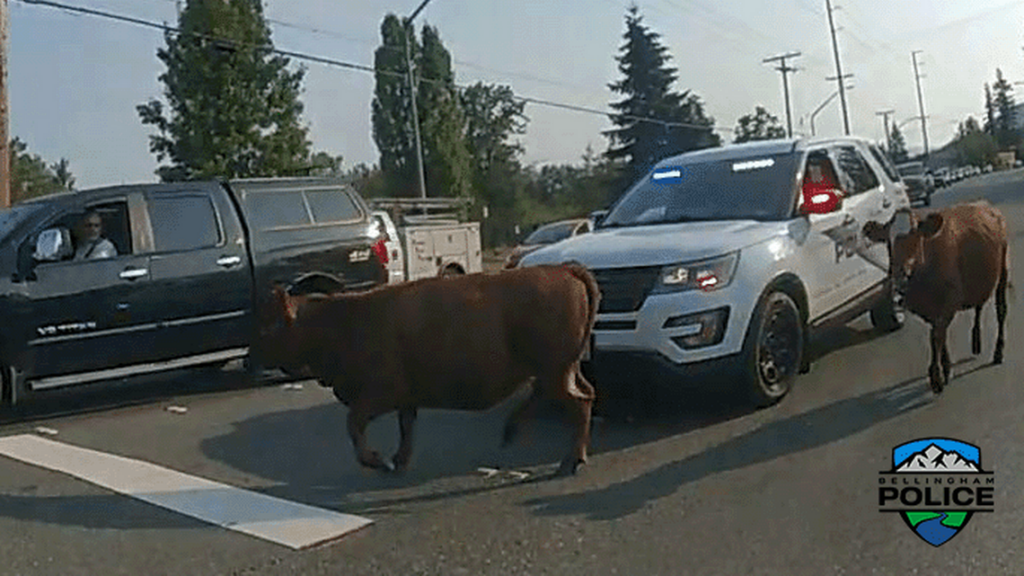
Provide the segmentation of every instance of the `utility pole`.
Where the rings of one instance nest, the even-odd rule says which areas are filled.
[[[918,70],[917,54],[922,50],[916,50],[912,52],[912,59],[916,83],[920,117],[922,125],[922,133],[924,148],[924,160],[926,165],[929,158],[929,153],[926,123],[926,117],[924,109],[920,80],[921,76]]]
[[[895,113],[895,111],[891,109],[889,110],[879,111],[875,114],[879,116],[884,116],[884,130],[886,145],[886,150],[887,152],[891,149],[891,144],[889,128],[889,116]]]
[[[417,171],[419,195],[422,199],[427,197],[425,183],[423,159],[416,98],[416,88],[413,79],[413,70],[410,52],[409,35],[415,33],[415,29],[413,21],[430,0],[424,0],[406,21],[406,31],[405,38],[408,79],[410,90],[413,115],[413,122],[417,159]]]
[[[786,64],[786,58],[795,58],[800,56],[801,52],[794,52],[764,59],[763,63],[779,61],[781,65],[775,69],[782,72],[787,123],[788,137],[792,139],[792,128],[790,102],[787,75],[788,73],[797,71],[798,69],[794,67],[788,67]]]
[[[845,95],[844,80],[840,61],[835,28],[833,18],[833,9],[831,5],[831,0],[826,0],[827,12],[831,35],[836,69],[836,80],[838,83],[839,94],[842,108],[845,136],[850,134],[847,106]]]
[[[13,163],[11,159],[9,127],[8,63],[9,25],[8,16],[8,0],[0,0],[0,209],[7,209],[11,204],[11,170]]]

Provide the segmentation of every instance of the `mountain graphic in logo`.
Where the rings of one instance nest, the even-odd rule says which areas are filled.
[[[897,467],[896,472],[980,472],[978,466],[963,457],[955,451],[946,451],[931,443],[925,450],[913,454]]]
[[[892,468],[888,471],[880,473],[879,504],[881,512],[898,512],[905,523],[923,540],[936,547],[943,545],[963,530],[976,512],[991,512],[993,508],[994,479],[993,474],[982,469],[980,448],[961,441],[945,438],[925,438],[893,447]]]

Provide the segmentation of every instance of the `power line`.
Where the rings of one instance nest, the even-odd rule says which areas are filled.
[[[243,43],[203,33],[183,31],[175,27],[134,17],[46,0],[20,0],[24,3],[41,6],[108,19],[164,31],[181,36],[187,36],[207,40],[231,47],[254,48],[300,60],[348,69],[401,78],[407,77],[405,73],[386,70],[378,70],[370,66],[294,51],[281,49],[266,45]],[[609,117],[614,116],[625,119],[671,127],[677,127],[711,131],[733,131],[732,128],[661,120],[628,114],[615,113],[538,98],[512,95],[513,99],[528,103]],[[420,77],[416,81],[446,85],[451,85],[460,90],[465,90],[468,86],[462,86],[442,80]]]

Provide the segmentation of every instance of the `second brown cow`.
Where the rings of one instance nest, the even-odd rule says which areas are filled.
[[[995,292],[998,332],[993,358],[994,365],[1003,361],[1005,319],[1007,314],[1006,294],[1009,272],[1007,229],[1003,215],[986,201],[976,203],[956,205],[928,215],[922,220],[911,214],[909,225],[902,230],[893,230],[893,221],[885,225],[869,221],[864,228],[864,235],[875,242],[890,242],[890,272],[899,292],[904,295],[906,308],[930,324],[932,357],[929,373],[931,387],[935,393],[941,393],[949,378],[951,364],[946,341],[948,328],[958,311],[973,309],[975,314],[972,336],[972,353],[977,355],[981,353],[980,316],[983,307]]]
[[[353,294],[291,296],[279,288],[276,292],[278,326],[261,338],[260,353],[265,364],[313,375],[349,408],[347,427],[359,462],[368,468],[405,470],[412,452],[413,425],[419,408],[482,410],[494,407],[533,379],[533,393],[510,417],[505,427],[505,444],[513,440],[519,419],[543,397],[564,401],[575,428],[571,449],[559,469],[561,473],[573,473],[587,460],[594,389],[581,374],[579,364],[593,328],[601,296],[595,279],[582,265],[538,266],[492,274],[476,274],[459,277],[426,279]],[[390,464],[367,446],[365,430],[371,419],[398,410],[401,442]]]

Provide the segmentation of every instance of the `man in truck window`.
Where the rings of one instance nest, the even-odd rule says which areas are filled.
[[[102,237],[102,219],[98,212],[90,211],[79,221],[75,228],[76,251],[74,256],[74,260],[109,258],[117,256],[117,251],[113,243]]]

